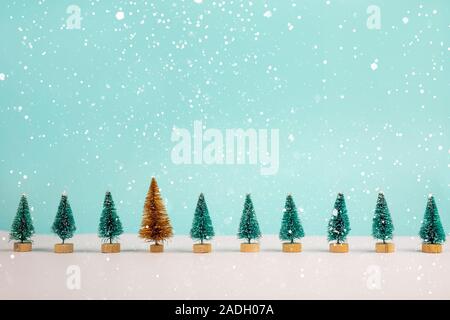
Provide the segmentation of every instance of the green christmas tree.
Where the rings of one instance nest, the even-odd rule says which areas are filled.
[[[260,238],[261,234],[259,226],[253,205],[250,195],[251,194],[247,194],[246,197],[243,211],[239,227],[238,236],[239,239],[246,239],[250,245],[252,240]]]
[[[202,245],[204,240],[209,240],[215,235],[212,223],[207,206],[203,193],[201,193],[198,199],[191,230],[190,231],[190,235],[192,239],[196,240],[200,240]]]
[[[105,195],[102,212],[99,225],[98,233],[99,237],[105,241],[109,241],[109,243],[118,238],[123,232],[122,224],[117,213],[113,199],[111,194],[108,190]]]
[[[283,216],[282,221],[281,230],[280,228],[279,238],[284,241],[290,241],[290,243],[294,243],[294,240],[304,237],[304,231],[298,215],[297,209],[293,199],[292,195],[289,194],[286,199],[285,207]]]
[[[64,192],[61,197],[61,198],[56,216],[54,222],[52,226],[52,231],[59,236],[64,245],[65,240],[73,237],[74,232],[76,228],[71,208],[67,196]]]
[[[335,241],[339,244],[345,241],[348,234],[351,229],[350,228],[349,217],[348,219],[344,195],[341,193],[339,193],[335,202],[334,207],[333,213],[328,225],[328,241]]]
[[[393,238],[393,234],[394,228],[389,209],[383,193],[379,192],[375,212],[373,218],[372,231],[372,235],[375,239],[379,239],[386,243],[386,240],[390,240]]]
[[[29,241],[31,237],[34,233],[34,229],[27,199],[24,193],[21,197],[19,205],[11,228],[10,237],[11,240],[18,240],[22,243]]]
[[[428,244],[440,244],[446,240],[446,236],[443,228],[435,201],[434,197],[431,194],[428,199],[427,205],[419,235],[424,242]]]

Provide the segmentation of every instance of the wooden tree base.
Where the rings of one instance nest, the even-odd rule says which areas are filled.
[[[285,252],[290,253],[301,252],[302,250],[302,244],[300,243],[283,243],[282,246],[282,251]]]
[[[212,251],[212,247],[210,243],[206,243],[204,244],[194,244],[193,247],[193,252],[196,253],[210,253]]]
[[[154,244],[150,245],[150,252],[155,253],[162,253],[164,250],[164,245],[162,244]]]
[[[32,243],[30,242],[18,242],[14,243],[14,251],[17,252],[28,252],[32,251]]]
[[[104,253],[119,253],[121,249],[120,248],[120,243],[103,243],[101,247],[101,252]]]
[[[375,249],[376,253],[393,253],[395,250],[395,244],[393,243],[376,243],[376,245]]]
[[[57,253],[71,253],[74,251],[74,247],[73,243],[65,243],[63,244],[55,244],[54,247],[54,252]]]
[[[349,252],[349,247],[348,243],[339,243],[341,244],[334,243],[330,243],[329,247],[329,251],[333,253],[345,253]]]
[[[258,252],[260,251],[260,247],[259,243],[241,243],[240,247],[240,251],[243,252]]]
[[[427,253],[441,253],[442,251],[442,245],[440,244],[424,244],[426,243],[422,244],[422,252]]]

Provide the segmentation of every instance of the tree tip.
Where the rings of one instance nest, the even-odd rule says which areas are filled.
[[[428,197],[429,199],[433,198],[433,194],[431,193],[429,193]]]
[[[67,196],[67,192],[65,189],[62,193],[62,196]]]

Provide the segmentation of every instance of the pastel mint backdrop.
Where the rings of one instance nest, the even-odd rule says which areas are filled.
[[[138,232],[144,199],[152,176],[157,176],[176,234],[188,234],[198,195],[204,191],[217,234],[236,234],[245,194],[251,192],[263,234],[278,233],[286,194],[293,193],[307,235],[326,235],[326,226],[337,192],[345,192],[353,235],[369,235],[379,187],[384,190],[398,235],[417,235],[429,192],[434,193],[447,233],[450,229],[450,27],[450,3],[446,0],[420,1],[413,0],[247,1],[93,1],[73,0],[4,1],[0,5],[0,230],[9,229],[22,192],[28,194],[37,233],[49,233],[62,191],[68,191],[79,233],[96,232],[105,190],[111,190],[126,232]],[[207,128],[280,129],[280,166],[277,175],[261,176],[257,165],[174,165],[171,160],[171,131],[174,126],[191,130],[194,120],[201,120]],[[67,7],[73,4],[80,6],[82,19],[80,30],[66,30]],[[368,5],[377,5],[381,11],[381,30],[369,30],[366,25]],[[117,19],[116,12],[124,12],[124,19]]]

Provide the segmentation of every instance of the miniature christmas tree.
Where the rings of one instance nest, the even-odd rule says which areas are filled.
[[[248,244],[250,244],[252,240],[258,239],[262,236],[259,227],[259,226],[253,205],[250,195],[251,194],[247,194],[245,200],[244,207],[239,227],[238,236],[239,239],[246,239]]]
[[[375,239],[379,239],[383,241],[383,244],[385,244],[387,240],[391,240],[393,237],[393,232],[394,228],[391,217],[389,209],[383,193],[379,192],[375,212],[373,218],[372,231],[372,235]]]
[[[190,233],[191,238],[195,240],[199,240],[203,245],[204,240],[209,240],[215,235],[212,223],[207,206],[203,193],[201,193],[198,200]]]
[[[446,236],[441,223],[440,218],[434,197],[431,194],[428,199],[427,205],[419,235],[425,244],[440,244],[446,241]]]
[[[335,202],[334,207],[333,213],[328,225],[328,241],[334,241],[338,244],[344,243],[348,234],[350,230],[350,225],[345,202],[344,195],[341,193],[339,193]]]
[[[290,241],[291,244],[294,243],[294,240],[304,237],[304,231],[297,213],[297,209],[292,196],[289,194],[286,199],[285,207],[283,216],[282,221],[281,230],[280,228],[279,238],[284,241]]]
[[[118,215],[117,214],[114,202],[111,194],[108,190],[105,195],[102,213],[101,215],[98,233],[99,237],[108,242],[112,244],[113,240],[117,239],[123,232],[122,225]]]
[[[52,231],[59,236],[62,241],[62,244],[64,244],[66,239],[72,238],[76,229],[75,222],[73,216],[71,207],[68,200],[67,194],[63,193],[61,198],[56,216],[54,222],[52,226]]]
[[[34,229],[27,199],[25,195],[23,194],[20,199],[20,202],[11,228],[10,237],[11,240],[18,240],[22,243],[29,242],[31,237],[34,233]]]
[[[151,184],[145,200],[143,215],[139,236],[146,240],[155,242],[155,246],[151,247],[152,252],[160,252],[162,248],[161,242],[173,236],[172,227],[162,199],[160,193],[160,191],[155,178],[152,178]],[[160,246],[160,249],[156,249],[156,246]]]

